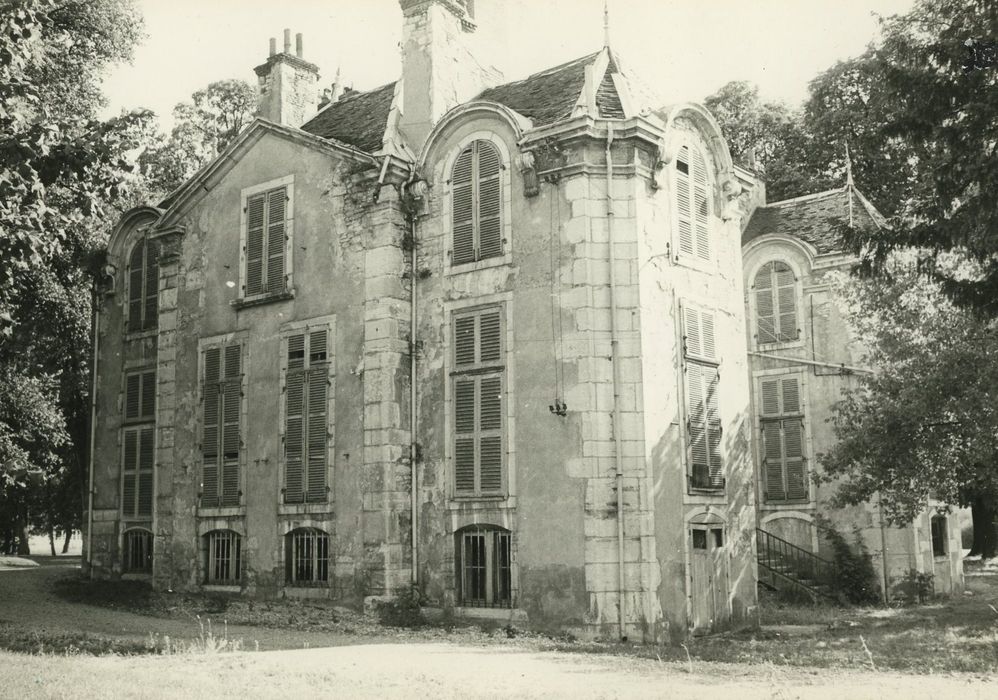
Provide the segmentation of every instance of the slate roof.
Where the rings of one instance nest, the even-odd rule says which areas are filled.
[[[884,227],[883,218],[863,196],[853,188],[842,188],[756,208],[742,235],[742,246],[758,237],[767,234],[782,234],[798,238],[814,246],[820,255],[845,251],[841,236],[842,227],[849,225],[849,201],[851,196],[853,209],[853,224],[863,229]]]
[[[365,92],[351,92],[343,96],[339,100],[321,111],[301,127],[305,131],[324,138],[332,139],[368,152],[378,151],[382,146],[382,142],[395,90],[395,81],[381,87]]]
[[[597,52],[569,62],[531,75],[525,79],[490,88],[481,93],[476,99],[500,103],[531,119],[535,126],[544,126],[571,116],[573,110],[585,85],[585,67],[593,62],[600,53]]]

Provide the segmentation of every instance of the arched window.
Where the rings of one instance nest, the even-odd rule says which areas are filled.
[[[157,242],[144,239],[135,244],[129,259],[128,320],[128,331],[133,332],[156,328],[158,311],[158,260],[159,246]]]
[[[463,149],[455,161],[451,175],[453,244],[452,264],[457,265],[503,255],[502,224],[501,220],[502,200],[501,181],[502,161],[498,150],[492,143],[477,139]]]
[[[291,586],[325,586],[329,580],[329,535],[321,530],[310,528],[301,528],[290,531],[285,539],[286,582]]]
[[[684,145],[678,151],[675,161],[675,202],[677,217],[679,255],[702,261],[709,261],[711,257],[710,212],[709,182],[707,164],[702,152],[696,146]]]
[[[783,261],[771,261],[762,266],[756,275],[753,286],[755,291],[756,309],[757,343],[761,344],[792,341],[799,337],[796,303],[796,278],[791,268]]]
[[[209,584],[231,584],[239,581],[241,577],[241,539],[240,535],[230,530],[216,530],[205,535],[206,546],[205,577],[205,582]]]
[[[149,530],[141,529],[131,529],[124,532],[123,539],[122,567],[123,573],[152,573],[153,535]]]
[[[512,607],[511,544],[511,532],[495,526],[472,525],[456,532],[456,551],[457,597],[460,605],[471,607]]]

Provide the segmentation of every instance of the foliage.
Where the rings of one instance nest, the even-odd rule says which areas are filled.
[[[929,600],[934,594],[934,576],[929,573],[924,573],[911,568],[894,586],[892,600],[907,605],[921,604]]]
[[[854,531],[854,542],[852,547],[840,532],[830,525],[827,520],[822,523],[822,533],[832,548],[832,579],[826,583],[841,600],[857,605],[874,604],[880,600],[880,587],[870,554],[857,527]]]
[[[424,626],[426,622],[420,607],[421,596],[418,587],[413,586],[400,592],[392,600],[379,602],[377,606],[378,617],[381,624],[391,627],[416,628]]]

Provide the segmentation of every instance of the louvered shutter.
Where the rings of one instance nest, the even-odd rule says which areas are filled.
[[[205,373],[204,382],[202,420],[203,425],[202,444],[203,466],[202,489],[202,506],[217,506],[219,501],[219,490],[218,486],[221,409],[220,381],[221,377],[221,348],[210,348],[205,351],[204,356]]]
[[[702,370],[706,389],[705,406],[706,410],[706,424],[705,429],[707,441],[708,457],[708,479],[710,487],[717,488],[723,486],[723,467],[721,455],[721,441],[722,433],[718,399],[719,389],[719,374],[716,367],[704,366]]]
[[[805,462],[803,452],[803,417],[797,414],[802,412],[799,377],[775,377],[760,380],[763,448],[767,500],[774,501],[804,499],[808,498]]]
[[[267,233],[267,245],[266,286],[268,292],[280,292],[285,290],[286,219],[286,207],[287,197],[286,188],[282,187],[268,192]]]
[[[786,499],[786,492],[784,487],[783,474],[781,434],[781,421],[764,421],[761,426],[762,430],[766,491],[767,501],[780,501]]]
[[[304,501],[304,467],[305,375],[305,334],[296,334],[288,337],[288,366],[286,378],[285,417],[285,487],[284,498],[286,503],[299,503]]]
[[[465,365],[473,365],[476,361],[475,353],[476,347],[476,317],[473,316],[457,317],[454,324],[455,332],[455,365],[459,367]]]
[[[700,323],[700,314],[698,309],[688,306],[683,306],[684,335],[684,353],[688,356],[703,356]]]
[[[247,203],[246,261],[245,295],[255,295],[265,291],[263,286],[264,246],[264,212],[266,199],[264,195],[258,195],[249,199]]]
[[[455,491],[460,494],[473,494],[475,490],[476,455],[475,424],[476,383],[475,379],[457,379],[455,383]]]
[[[706,422],[705,389],[703,367],[696,363],[688,363],[686,370],[688,432],[690,447],[690,457],[691,475],[696,486],[701,487],[705,485],[709,462],[709,453],[707,441]]]
[[[709,205],[707,171],[705,161],[700,149],[692,148],[693,164],[692,191],[693,195],[692,202],[694,213],[693,221],[696,250],[696,257],[701,260],[711,260],[709,225]]]
[[[484,141],[476,141],[477,163],[478,249],[478,259],[500,256],[503,252],[501,218],[502,197],[501,192],[501,162],[499,154],[494,146]]]
[[[777,342],[777,332],[776,327],[777,319],[773,296],[773,277],[772,273],[773,263],[766,263],[756,275],[755,282],[757,341],[761,344]]]
[[[139,443],[137,430],[129,429],[124,432],[123,475],[121,500],[123,516],[132,517],[136,516],[137,470],[139,459]]]
[[[145,276],[143,329],[153,329],[157,327],[158,313],[158,289],[159,285],[158,264],[159,245],[155,241],[151,241],[146,244],[144,278]]]
[[[143,326],[142,314],[144,306],[144,263],[145,241],[140,241],[133,248],[129,261],[128,325],[128,331],[133,332],[142,330]]]
[[[493,363],[501,361],[501,318],[499,310],[481,314],[479,318],[479,362],[484,363]]]
[[[323,502],[327,500],[326,480],[328,439],[327,416],[328,383],[327,352],[327,330],[309,332],[309,369],[307,377],[307,402],[308,412],[307,423],[308,427],[306,500],[310,502]]]
[[[682,146],[677,154],[675,178],[676,187],[675,202],[677,210],[677,223],[679,230],[679,254],[693,256],[695,252],[695,245],[692,198],[692,185],[690,175],[690,155],[688,146]]]
[[[142,404],[141,406],[142,383],[143,374],[128,374],[126,378],[125,405],[125,419],[128,420],[138,419],[141,414]]]
[[[138,431],[137,494],[137,501],[136,516],[151,516],[153,508],[154,443],[154,429],[149,426]]]
[[[141,402],[140,409],[142,417],[149,418],[153,418],[155,414],[155,383],[156,373],[153,371],[142,374],[142,381]]]
[[[778,316],[778,340],[782,342],[796,340],[798,336],[796,305],[796,281],[791,268],[783,262],[777,262],[774,266],[774,283],[776,299],[776,312]]]
[[[475,261],[474,222],[474,189],[473,172],[474,148],[470,146],[461,152],[456,161],[451,175],[452,197],[452,215],[453,239],[452,264],[460,264]]]
[[[501,376],[493,376],[479,379],[480,477],[480,491],[484,493],[495,493],[502,489],[502,388]]]
[[[808,497],[803,456],[803,427],[801,419],[797,418],[783,420],[784,453],[785,461],[787,491],[785,496],[789,499],[804,499]]]
[[[239,504],[240,417],[241,411],[241,345],[229,345],[224,348],[224,381],[222,387],[223,422],[222,429],[222,453],[221,506],[233,506]]]

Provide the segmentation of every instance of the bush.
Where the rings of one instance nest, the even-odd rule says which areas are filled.
[[[910,605],[924,603],[934,595],[933,574],[923,573],[911,568],[894,586],[893,599],[903,604]]]
[[[827,584],[842,601],[854,604],[875,604],[881,600],[879,580],[872,561],[872,557],[862,539],[858,527],[854,531],[854,543],[851,547],[843,535],[834,528],[824,522],[823,533],[833,550],[833,572]]]
[[[382,625],[394,627],[413,628],[422,627],[427,623],[420,606],[421,597],[417,586],[413,586],[395,596],[392,600],[379,603],[377,609],[379,621]]]

